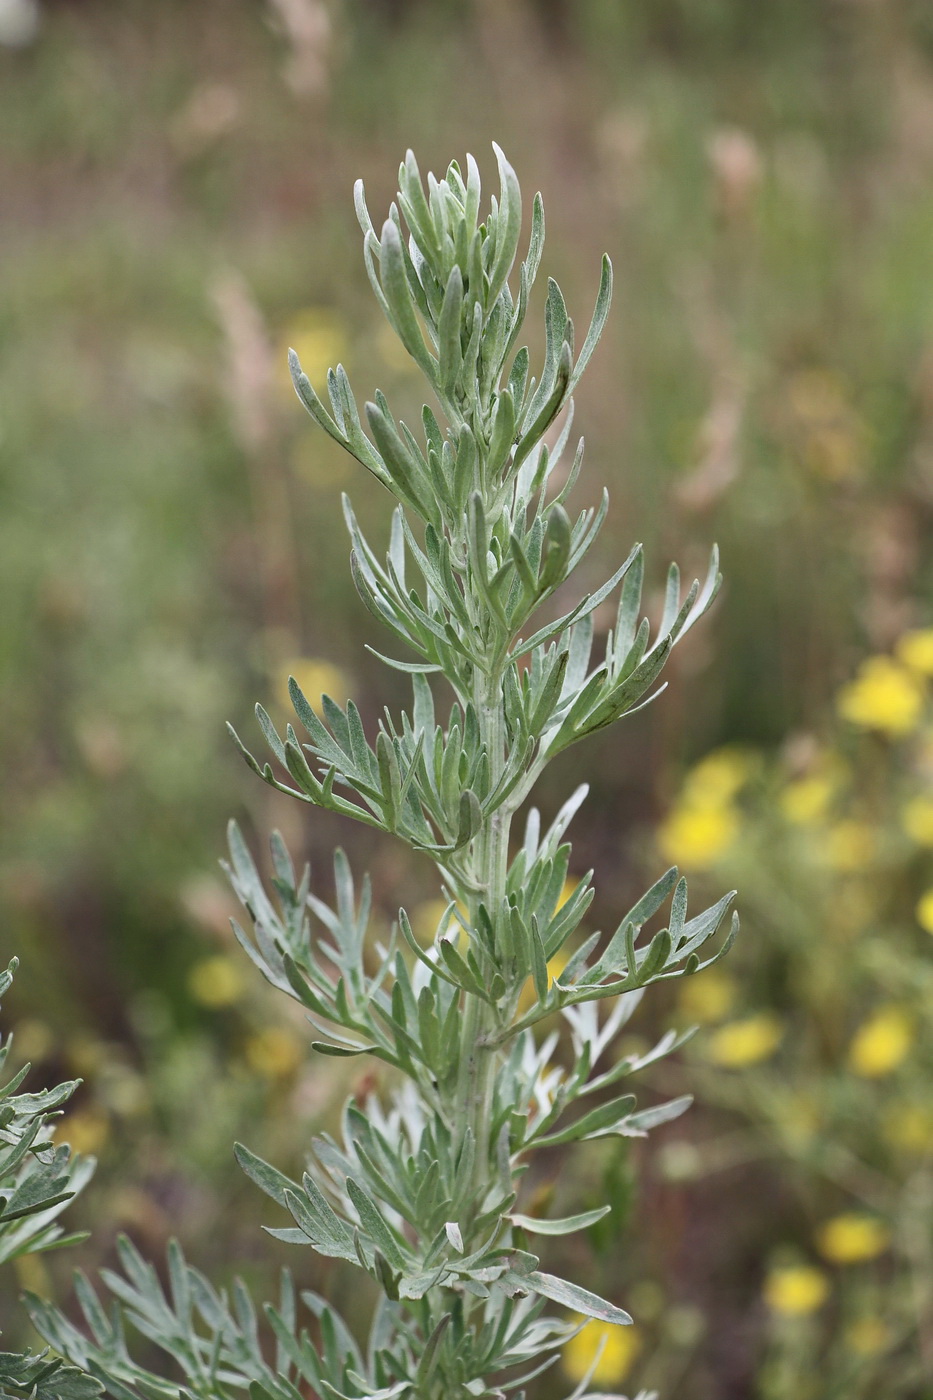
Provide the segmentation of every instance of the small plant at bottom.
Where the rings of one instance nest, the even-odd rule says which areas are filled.
[[[73,1156],[67,1145],[53,1143],[48,1130],[78,1084],[67,1082],[49,1090],[18,1093],[31,1069],[27,1063],[0,1090],[0,1264],[79,1241],[84,1235],[65,1235],[57,1219],[72,1198],[84,1187],[95,1169],[94,1158]],[[102,1386],[87,1374],[46,1353],[41,1354],[0,1352],[0,1400],[89,1400],[101,1392]],[[18,964],[15,958],[0,975],[0,997],[4,996],[11,986]],[[12,1036],[0,1042],[0,1076],[12,1047]]]
[[[639,1137],[685,1110],[688,1098],[640,1108],[622,1082],[683,1042],[671,1031],[648,1053],[612,1059],[609,1052],[648,985],[695,973],[725,953],[736,924],[716,943],[734,896],[688,918],[686,882],[668,869],[607,935],[580,931],[594,894],[590,874],[562,901],[571,853],[564,835],[587,790],[579,787],[546,829],[533,809],[513,847],[511,826],[547,763],[579,740],[647,704],[671,650],[708,608],[720,583],[715,551],[706,578],[682,595],[678,569],[671,567],[658,631],[641,614],[643,551],[637,543],[612,577],[571,605],[541,613],[589,553],[606,515],[607,499],[571,517],[566,506],[583,462],[582,441],[572,453],[573,392],[598,342],[610,306],[612,269],[605,258],[592,322],[580,345],[558,284],[547,282],[544,360],[536,375],[519,337],[544,246],[544,206],[534,199],[528,252],[511,287],[523,219],[516,174],[496,147],[501,189],[481,221],[479,172],[472,158],[424,184],[411,153],[401,167],[398,199],[378,234],[357,185],[366,267],[379,305],[432,392],[416,436],[377,391],[362,419],[343,366],[328,371],[326,405],[291,354],[296,393],[315,420],[396,499],[387,552],[380,558],[345,501],[353,580],[364,603],[407,655],[382,659],[411,677],[413,706],[367,736],[357,706],[324,695],[316,708],[293,679],[289,689],[299,725],[279,733],[261,706],[256,711],[272,760],[259,762],[240,744],[248,765],[276,790],[393,835],[436,862],[446,907],[428,947],[417,938],[404,908],[384,945],[369,938],[370,882],[357,883],[342,852],[335,857],[336,906],[325,904],[273,835],[271,896],[236,825],[231,825],[229,875],[253,925],[237,937],[268,981],[304,1006],[322,1056],[373,1056],[388,1067],[388,1094],[345,1104],[340,1137],[319,1137],[300,1183],[240,1145],[239,1163],[283,1212],[273,1235],[365,1271],[381,1291],[365,1348],[324,1298],[301,1293],[319,1340],[311,1341],[287,1276],[279,1305],[264,1309],[278,1349],[267,1361],[246,1289],[226,1299],[171,1248],[168,1291],[128,1242],[120,1247],[125,1276],[103,1276],[118,1302],[109,1316],[85,1281],[79,1290],[92,1341],[52,1309],[33,1301],[33,1318],[45,1337],[122,1400],[132,1393],[159,1400],[180,1390],[133,1362],[123,1338],[124,1317],[181,1366],[186,1395],[223,1396],[248,1387],[253,1400],[295,1400],[302,1391],[333,1400],[471,1400],[524,1392],[588,1319],[623,1327],[632,1320],[622,1307],[543,1269],[534,1241],[586,1229],[612,1207],[556,1219],[531,1215],[519,1196],[523,1175],[536,1152],[614,1135]],[[615,622],[594,656],[594,614],[618,594]],[[557,1033],[536,1034],[558,1014],[570,1032],[569,1067],[556,1060]],[[574,1395],[587,1392],[598,1355]]]

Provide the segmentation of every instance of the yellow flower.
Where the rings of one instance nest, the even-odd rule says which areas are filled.
[[[824,1258],[833,1263],[843,1265],[862,1262],[875,1258],[886,1250],[890,1241],[890,1231],[884,1223],[873,1216],[853,1212],[836,1216],[825,1223],[817,1234],[817,1245]]]
[[[245,990],[243,979],[238,964],[224,954],[218,954],[201,959],[191,969],[188,975],[188,988],[193,999],[208,1008],[216,1009],[230,1006],[240,999]]]
[[[731,806],[699,805],[691,802],[676,806],[660,828],[658,835],[660,849],[664,857],[678,866],[695,869],[704,869],[714,864],[730,847],[738,834],[739,826],[738,813]]]
[[[572,876],[567,876],[557,900],[555,912],[561,909],[573,894],[579,884],[579,880]]]
[[[295,658],[280,669],[278,677],[278,692],[283,704],[291,708],[288,686],[288,677],[293,676],[312,708],[320,712],[324,693],[341,703],[345,701],[349,688],[348,678],[338,667],[326,660],[318,658]]]
[[[933,846],[933,797],[918,795],[909,801],[903,809],[901,819],[903,828],[907,835],[919,845]]]
[[[916,906],[916,917],[919,924],[929,933],[933,933],[933,889],[928,889],[921,897]]]
[[[564,949],[560,949],[547,963],[547,975],[548,987],[552,986],[555,979],[559,978],[569,960],[570,953]],[[529,977],[523,986],[518,1003],[518,1010],[520,1014],[524,1014],[531,1010],[536,1004],[536,997],[533,980]]]
[[[292,348],[297,352],[302,369],[319,393],[325,383],[328,369],[335,366],[346,357],[346,332],[340,317],[333,310],[315,305],[299,312],[284,330],[278,363],[284,363],[288,348]],[[284,388],[290,394],[294,393],[288,376],[279,376]]]
[[[885,1350],[890,1341],[890,1332],[887,1326],[881,1319],[873,1317],[864,1317],[854,1322],[849,1328],[846,1334],[847,1343],[855,1353],[861,1356],[873,1356]]]
[[[785,1265],[771,1270],[767,1277],[764,1288],[765,1302],[772,1311],[781,1315],[791,1317],[807,1315],[819,1309],[827,1299],[829,1292],[829,1281],[821,1270],[808,1265]]]
[[[898,1150],[913,1153],[923,1153],[933,1150],[933,1108],[925,1105],[902,1103],[892,1105],[885,1114],[882,1124],[882,1135],[889,1144]]]
[[[424,947],[428,947],[432,945],[442,918],[448,906],[445,900],[439,898],[424,901],[415,908],[410,917],[412,930],[419,943]]]
[[[713,1024],[727,1015],[735,1000],[737,989],[734,977],[715,968],[698,976],[689,977],[681,982],[678,999],[681,1010],[687,1018],[700,1024]]]
[[[729,1023],[723,1026],[711,1036],[707,1044],[707,1057],[714,1063],[724,1067],[737,1068],[761,1062],[773,1054],[782,1038],[783,1030],[779,1019],[771,1013],[763,1012],[742,1020]]]
[[[866,823],[850,819],[836,823],[826,832],[821,851],[826,863],[836,870],[846,872],[859,870],[870,860],[874,852],[875,840],[872,828]]]
[[[683,784],[683,800],[688,804],[710,807],[727,804],[744,786],[754,770],[754,756],[738,747],[724,747],[708,754],[688,771]]]
[[[868,1078],[878,1078],[889,1074],[901,1064],[909,1052],[914,1038],[913,1020],[900,1006],[888,1005],[880,1008],[858,1029],[852,1041],[849,1052],[849,1066],[856,1074]]]
[[[860,727],[879,730],[890,737],[901,737],[915,729],[921,718],[924,701],[924,688],[916,675],[889,657],[874,655],[863,662],[854,680],[841,689],[837,697],[837,708],[841,717]]]
[[[837,785],[833,779],[826,775],[813,775],[798,778],[788,783],[779,797],[779,803],[784,816],[793,823],[803,825],[810,825],[818,822],[825,816]]]
[[[245,1045],[244,1052],[247,1062],[252,1070],[265,1078],[272,1079],[287,1078],[298,1066],[302,1059],[302,1045],[295,1035],[279,1028],[270,1027],[250,1036]]]
[[[110,1130],[108,1116],[97,1107],[89,1107],[71,1113],[57,1125],[53,1135],[56,1143],[61,1144],[68,1143],[76,1154],[97,1154],[108,1140]]]
[[[815,474],[833,482],[847,481],[857,477],[861,463],[861,437],[858,422],[854,421],[826,424],[816,427],[808,434],[805,446],[805,457],[807,464]]]
[[[909,631],[902,635],[895,648],[899,660],[906,666],[927,676],[933,676],[933,627]]]
[[[413,372],[414,362],[402,343],[391,327],[384,319],[380,318],[380,323],[374,337],[376,347],[386,367],[400,374]]]
[[[611,1385],[621,1382],[628,1374],[641,1346],[639,1334],[633,1326],[620,1326],[591,1321],[564,1346],[562,1361],[564,1372],[572,1382],[580,1383],[587,1374],[600,1347],[603,1349],[592,1376],[594,1386]],[[575,1320],[583,1323],[583,1317],[579,1316]]]
[[[40,1254],[21,1254],[14,1257],[13,1266],[19,1287],[41,1296],[48,1296],[52,1291],[52,1286],[47,1265]]]

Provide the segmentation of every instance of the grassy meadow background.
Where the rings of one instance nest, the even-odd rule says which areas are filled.
[[[739,885],[745,932],[726,965],[637,1013],[631,1044],[672,1023],[702,1022],[701,1036],[642,1090],[695,1092],[696,1109],[651,1140],[558,1153],[528,1187],[540,1209],[613,1201],[617,1208],[571,1264],[636,1316],[636,1328],[609,1339],[597,1379],[610,1392],[656,1386],[671,1400],[930,1400],[933,1380],[933,895],[933,720],[926,691],[933,661],[933,9],[917,0],[349,0],[0,0],[0,957],[23,960],[3,1021],[40,1077],[83,1076],[62,1133],[101,1165],[69,1219],[94,1233],[83,1247],[24,1266],[18,1283],[68,1297],[68,1267],[106,1262],[119,1229],[156,1256],[177,1233],[194,1263],[221,1280],[238,1270],[271,1292],[283,1261],[362,1319],[359,1279],[262,1236],[271,1215],[231,1159],[235,1137],[290,1171],[361,1073],[311,1057],[303,1023],[254,976],[228,931],[234,905],[218,872],[226,819],[235,814],[256,844],[277,825],[327,894],[333,845],[370,868],[385,924],[402,902],[426,923],[437,895],[426,862],[336,817],[297,808],[252,779],[223,732],[228,718],[249,742],[256,699],[283,718],[285,677],[356,700],[369,723],[406,688],[363,649],[383,644],[351,586],[339,498],[345,489],[377,539],[389,499],[304,416],[288,381],[284,349],[293,343],[313,381],[341,359],[359,396],[383,386],[410,419],[421,387],[380,318],[365,276],[351,186],[362,175],[373,216],[387,208],[406,147],[435,172],[470,149],[491,180],[491,140],[504,146],[529,200],[541,188],[549,221],[544,270],[558,277],[578,324],[589,316],[604,249],[615,262],[617,292],[609,327],[576,402],[588,454],[578,504],[609,486],[611,515],[586,569],[603,576],[642,538],[657,590],[673,557],[693,577],[718,539],[727,583],[713,615],[671,663],[671,687],[657,705],[552,765],[538,798],[547,813],[582,779],[592,792],[577,822],[574,870],[597,869],[594,927],[605,927],[671,859],[708,891]],[[562,1371],[538,1382],[542,1398],[567,1394],[594,1344],[586,1332]],[[0,1301],[5,1342],[26,1337],[9,1278]],[[527,322],[534,357],[543,303]]]

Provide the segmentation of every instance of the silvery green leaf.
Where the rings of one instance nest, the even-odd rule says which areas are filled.
[[[387,219],[383,226],[379,253],[382,287],[391,315],[392,322],[405,348],[432,383],[436,373],[436,363],[426,348],[417,318],[407,275],[402,241],[393,219]]]
[[[520,1227],[528,1233],[549,1236],[556,1236],[568,1234],[587,1228],[601,1219],[611,1211],[611,1206],[607,1205],[596,1209],[567,1217],[550,1219],[538,1217],[531,1217],[517,1213],[510,1213],[507,1217],[513,1225]]]
[[[603,255],[600,283],[593,317],[574,369],[569,388],[571,393],[585,370],[603,332],[610,308],[612,295],[612,266],[608,255]]]
[[[535,1271],[526,1275],[507,1275],[504,1281],[514,1287],[533,1292],[561,1305],[603,1322],[621,1325],[630,1325],[633,1321],[629,1314],[595,1294],[579,1286],[546,1273]]]

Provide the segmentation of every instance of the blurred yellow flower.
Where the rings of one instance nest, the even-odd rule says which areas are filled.
[[[714,864],[730,847],[738,834],[739,820],[737,811],[729,806],[701,805],[691,802],[676,806],[661,826],[658,833],[659,847],[663,856],[674,864],[689,869],[704,869]]]
[[[420,944],[426,947],[432,946],[442,919],[448,907],[448,902],[440,898],[425,901],[418,905],[410,916],[412,931]],[[457,918],[458,913],[465,922],[469,924],[469,913],[465,905],[458,901],[456,909],[446,927],[446,934],[448,938],[455,936],[462,952],[468,945],[470,937]]]
[[[855,679],[841,689],[837,697],[837,708],[841,717],[860,727],[879,730],[890,737],[901,737],[915,729],[921,717],[924,703],[924,688],[914,673],[889,657],[880,655],[867,658],[860,667]]]
[[[294,658],[279,669],[277,688],[278,695],[283,704],[291,709],[288,685],[289,676],[293,677],[313,709],[320,711],[324,693],[343,705],[350,689],[348,679],[344,672],[334,664],[322,658]]]
[[[714,806],[726,804],[737,794],[750,778],[755,769],[755,759],[753,754],[737,747],[728,746],[711,752],[691,768],[685,776],[683,787],[683,800],[687,803],[695,803],[702,806]]]
[[[297,313],[284,330],[277,363],[285,363],[288,349],[292,348],[297,352],[302,369],[326,404],[326,376],[329,368],[334,368],[346,357],[347,340],[344,322],[332,309],[320,306],[311,306]],[[277,377],[289,394],[293,393],[290,378],[286,375]]]
[[[712,1024],[723,1019],[729,1012],[736,999],[737,986],[734,978],[729,974],[714,968],[699,975],[684,979],[680,985],[678,1000],[681,1011],[687,1018],[700,1024]]]
[[[890,1232],[887,1226],[875,1217],[865,1214],[853,1212],[838,1215],[825,1223],[817,1233],[817,1247],[824,1258],[833,1263],[842,1265],[862,1262],[875,1258],[886,1250],[890,1241]]]
[[[882,1121],[882,1137],[897,1150],[912,1153],[924,1153],[933,1150],[933,1107],[917,1104],[902,1103],[892,1105],[885,1114]]]
[[[380,322],[374,338],[379,354],[387,367],[397,373],[412,372],[415,368],[414,362],[402,343],[390,325],[380,317]]]
[[[205,1007],[216,1009],[231,1006],[239,1000],[246,989],[239,965],[226,955],[219,954],[200,959],[191,969],[188,975],[188,989],[193,999]]]
[[[788,396],[789,406],[795,419],[803,458],[812,472],[832,482],[843,482],[858,477],[863,458],[866,438],[866,425],[853,408],[846,385],[835,373],[824,368],[817,367],[799,371],[790,382]]]
[[[758,1063],[770,1057],[778,1047],[783,1034],[783,1028],[778,1017],[767,1011],[756,1015],[724,1025],[709,1037],[706,1048],[707,1059],[723,1067],[736,1068]]]
[[[909,801],[903,809],[901,817],[902,826],[907,835],[919,845],[933,846],[933,796],[919,795]]]
[[[928,889],[921,897],[916,906],[916,917],[919,924],[929,933],[933,933],[933,889]]]
[[[833,482],[847,481],[858,476],[862,457],[862,435],[858,421],[853,418],[849,421],[823,424],[814,428],[807,436],[804,449],[807,464],[815,474]]]
[[[22,1289],[43,1296],[49,1296],[53,1290],[47,1266],[42,1256],[38,1254],[21,1254],[14,1257],[13,1264],[18,1285]]]
[[[821,853],[827,864],[837,871],[846,872],[859,870],[871,859],[875,848],[875,834],[867,823],[849,819],[835,824],[827,830],[821,844]]]
[[[873,1317],[864,1317],[854,1322],[847,1331],[846,1340],[853,1351],[860,1356],[873,1356],[885,1350],[890,1341],[890,1330],[881,1319]]]
[[[59,1122],[53,1134],[55,1142],[59,1144],[68,1143],[76,1154],[97,1154],[104,1146],[109,1136],[110,1128],[108,1117],[101,1109],[92,1106],[72,1112]]]
[[[933,628],[910,630],[901,636],[895,648],[898,659],[906,666],[927,676],[933,676]]]
[[[256,1073],[268,1079],[287,1078],[299,1065],[303,1057],[303,1049],[300,1040],[289,1031],[274,1027],[269,1027],[249,1037],[244,1045],[244,1054],[249,1067]]]
[[[764,1284],[764,1297],[767,1305],[773,1312],[790,1317],[807,1315],[819,1309],[827,1299],[829,1292],[829,1282],[823,1271],[808,1265],[787,1265],[771,1269]]]
[[[447,908],[447,901],[439,898],[424,901],[417,906],[410,916],[412,930],[416,938],[421,945],[427,947],[433,943],[441,920]]]
[[[913,1020],[905,1010],[895,1005],[888,1005],[880,1008],[858,1029],[851,1043],[848,1060],[851,1069],[858,1075],[868,1078],[883,1077],[897,1068],[909,1053],[914,1037]]]
[[[559,978],[569,960],[570,953],[566,949],[561,949],[547,962],[547,973],[548,987],[552,986],[555,979]],[[518,1005],[519,1014],[525,1014],[536,1005],[536,997],[533,980],[529,978],[525,982],[520,995]]]
[[[790,821],[797,824],[810,824],[820,821],[825,815],[833,794],[834,784],[825,777],[814,776],[796,779],[789,783],[780,795],[779,804],[784,816]]]
[[[639,1334],[633,1326],[620,1326],[591,1321],[565,1345],[562,1358],[563,1371],[572,1382],[580,1383],[587,1374],[601,1345],[602,1351],[592,1376],[592,1382],[598,1386],[615,1384],[622,1381],[628,1374],[641,1346]],[[584,1318],[578,1315],[575,1320],[583,1323]]]
[[[579,884],[579,880],[576,877],[568,876],[563,885],[556,903],[556,910],[560,910],[573,894]]]

